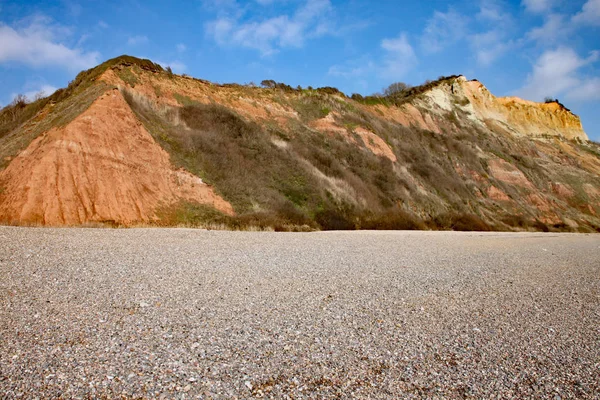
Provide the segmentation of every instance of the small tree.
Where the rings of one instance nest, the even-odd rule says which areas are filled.
[[[173,77],[173,72],[171,67],[169,66],[167,66],[166,69],[166,71],[169,77]]]
[[[401,93],[411,88],[411,86],[403,82],[395,82],[388,86],[387,88],[383,89],[383,92],[384,96],[389,96]]]
[[[26,104],[27,106],[28,101],[27,97],[23,94],[17,94],[14,98],[11,104],[11,106],[13,106],[17,108],[23,108]]]
[[[26,106],[28,104],[28,100],[26,96],[22,94],[17,94],[11,103],[8,107],[8,115],[10,115],[12,121],[15,121],[22,111]]]
[[[266,87],[264,88],[269,88],[271,89],[276,87],[277,83],[273,80],[264,80],[261,82],[261,86]]]
[[[558,103],[558,100],[548,96],[549,97],[545,97],[544,100],[545,103],[554,103],[554,102]]]

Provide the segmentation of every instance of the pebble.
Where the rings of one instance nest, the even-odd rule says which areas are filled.
[[[521,233],[391,232],[325,232],[305,233],[227,232],[180,229],[52,229],[0,227],[0,355],[0,393],[7,398],[268,398],[558,398],[600,399],[598,372],[600,356],[600,302],[597,295],[600,282],[598,235]]]

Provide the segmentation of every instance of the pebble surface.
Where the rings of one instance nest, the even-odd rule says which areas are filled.
[[[0,398],[365,398],[510,398],[591,399],[600,397],[600,236],[579,234],[420,232],[327,232],[305,233],[230,232],[178,229],[54,229],[0,227]]]

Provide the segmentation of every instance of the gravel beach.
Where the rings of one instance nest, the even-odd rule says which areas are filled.
[[[500,398],[600,398],[600,235],[570,234],[422,232],[326,232],[304,233],[230,232],[178,229],[55,229],[0,227],[0,398]]]

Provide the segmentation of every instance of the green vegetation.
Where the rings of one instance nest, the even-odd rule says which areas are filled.
[[[131,68],[124,68],[117,71],[117,75],[126,83],[133,88],[134,88],[137,83],[138,83],[138,79],[136,75],[133,72]]]
[[[175,99],[176,99],[178,103],[184,106],[191,106],[199,104],[201,104],[187,96],[179,94],[180,93],[174,93],[173,95]]]

